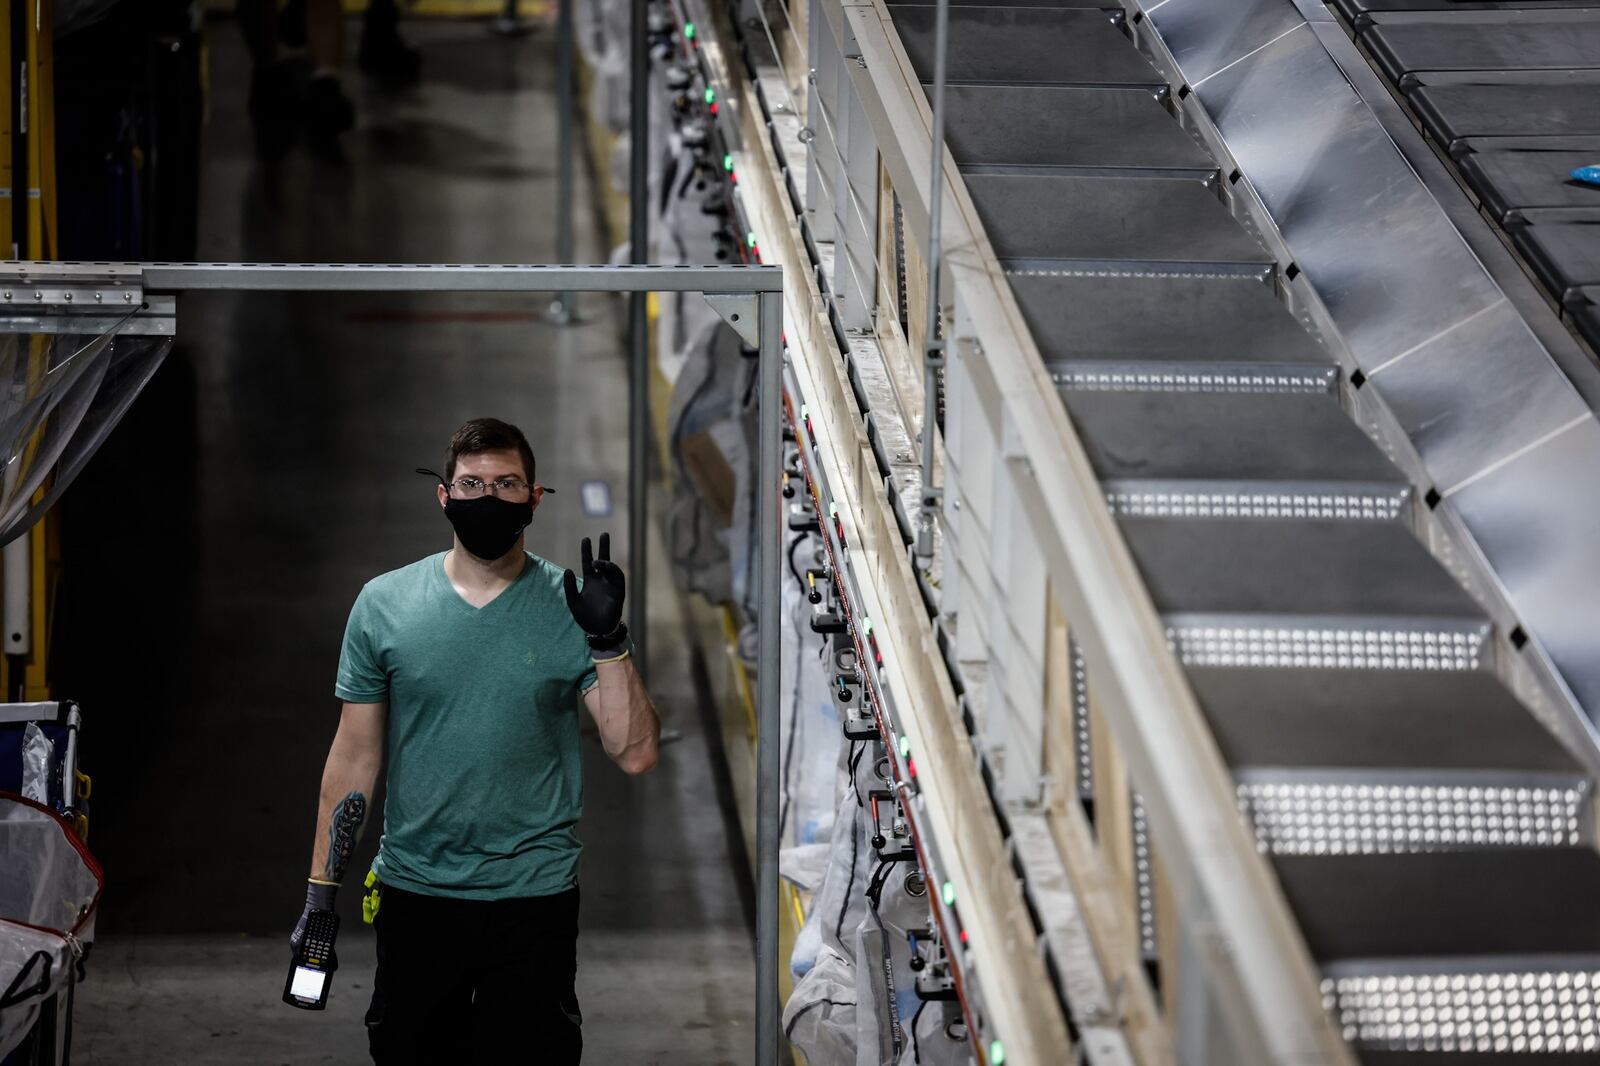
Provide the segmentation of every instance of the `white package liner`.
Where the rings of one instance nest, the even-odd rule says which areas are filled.
[[[49,809],[13,793],[0,793],[0,1059],[20,1044],[36,1018],[41,1004],[66,986],[81,942],[92,939],[94,909],[101,891],[102,874],[98,864],[61,816]]]
[[[22,793],[25,798],[41,803],[47,803],[49,798],[50,769],[53,764],[54,746],[35,722],[28,722],[25,729],[22,750]]]
[[[785,581],[782,587],[782,608],[790,623],[782,627],[781,690],[786,701],[781,711],[782,795],[780,807],[780,840],[787,850],[830,843],[844,776],[840,773],[841,749],[846,747],[832,695],[830,640],[810,629],[813,607],[794,581]],[[817,564],[812,537],[807,536],[788,540],[783,547],[801,573]]]

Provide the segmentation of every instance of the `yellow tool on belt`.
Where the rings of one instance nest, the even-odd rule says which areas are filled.
[[[362,896],[362,905],[363,921],[369,925],[373,923],[378,912],[381,901],[381,885],[374,870],[369,870],[364,881],[364,885],[367,890],[366,894]]]

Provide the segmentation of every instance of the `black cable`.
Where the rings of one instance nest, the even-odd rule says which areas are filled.
[[[848,764],[848,768],[852,785],[859,807],[864,807],[864,800],[861,794],[857,777],[859,770],[859,763],[866,750],[866,742],[857,740],[852,742],[852,754]]]
[[[835,936],[842,948],[842,926],[850,901],[853,888],[861,834],[858,826],[852,824],[851,828],[852,850],[849,877],[836,924]]]
[[[922,999],[911,1020],[911,1032],[914,1055],[914,1062],[920,1064],[920,1046],[917,1028],[920,1018],[929,1001],[930,1000]]]
[[[870,879],[866,892],[872,912],[876,917],[878,913],[882,892],[888,878],[888,873],[894,864],[894,860],[881,860]]]
[[[804,578],[800,572],[794,558],[794,551],[810,534],[803,530],[791,541],[786,553],[791,574],[804,592],[806,584]]]

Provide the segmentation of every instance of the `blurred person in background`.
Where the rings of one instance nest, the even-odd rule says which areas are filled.
[[[250,113],[263,149],[274,155],[288,149],[302,120],[313,147],[326,150],[335,147],[338,136],[354,127],[355,109],[343,86],[345,18],[340,0],[290,0],[280,7],[279,0],[237,0],[237,13],[254,65],[250,94]],[[371,0],[364,16],[357,57],[362,72],[387,85],[402,86],[415,82],[420,74],[420,54],[399,35],[400,12],[396,0]],[[303,90],[285,51],[304,47],[310,60],[310,77]]]

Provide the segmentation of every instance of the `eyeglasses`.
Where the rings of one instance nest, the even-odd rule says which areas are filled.
[[[489,492],[498,497],[514,501],[518,501],[528,498],[531,489],[528,483],[518,477],[501,477],[489,483],[474,477],[462,477],[447,485],[458,498],[467,499],[478,498]]]

